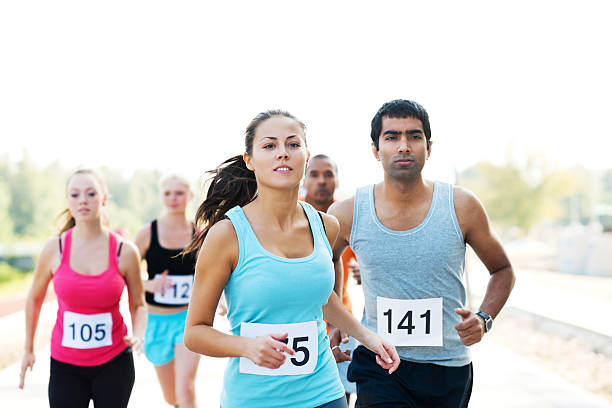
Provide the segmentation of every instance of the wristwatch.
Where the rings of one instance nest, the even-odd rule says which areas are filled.
[[[491,316],[484,312],[480,311],[479,311],[475,314],[482,318],[485,324],[485,333],[489,332],[491,330],[493,322],[493,320],[491,317]]]

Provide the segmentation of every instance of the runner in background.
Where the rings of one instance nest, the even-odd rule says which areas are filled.
[[[187,307],[191,294],[195,264],[195,253],[189,253],[184,256],[180,255],[183,249],[191,240],[195,233],[194,225],[186,219],[186,208],[193,195],[187,180],[177,175],[172,175],[162,179],[159,184],[165,212],[161,217],[142,227],[136,234],[135,242],[146,264],[147,280],[144,281],[145,295],[149,313],[144,345],[145,355],[154,365],[165,400],[171,405],[186,408],[196,407],[195,388],[195,378],[200,356],[186,349],[183,340]]]
[[[336,164],[328,155],[320,154],[311,158],[306,169],[304,181],[305,196],[298,198],[310,204],[318,211],[326,212],[331,205],[335,201],[334,196],[338,182],[338,169]],[[347,247],[342,256],[343,275],[342,294],[342,303],[352,314],[352,306],[347,290],[348,277],[354,269],[358,267],[355,260],[355,255],[350,247]],[[334,353],[345,353],[350,356],[357,344],[354,338],[348,336],[341,340],[338,335],[329,341]],[[347,370],[350,362],[341,360],[338,364],[339,375],[345,390],[347,402],[350,406],[350,396],[356,392],[355,383],[347,380]],[[338,284],[334,289],[338,292]],[[338,330],[333,332],[339,334]]]
[[[51,359],[48,392],[50,408],[87,408],[92,399],[96,408],[114,408],[127,407],[135,377],[132,351],[141,349],[146,322],[146,312],[140,275],[138,250],[133,244],[110,231],[105,222],[104,210],[109,196],[101,177],[91,170],[78,170],[69,177],[67,187],[67,208],[63,213],[65,222],[58,237],[53,237],[46,242],[38,259],[31,288],[26,301],[26,340],[19,387],[23,389],[26,372],[35,364],[34,339],[41,308],[49,283],[52,279],[58,302],[58,313],[51,340]],[[127,336],[127,329],[119,310],[119,302],[125,285],[128,290],[130,311],[132,316],[133,336]]]
[[[344,393],[327,338],[323,318],[354,336],[375,353],[379,364],[390,373],[394,372],[399,362],[394,348],[381,341],[379,336],[360,325],[341,303],[333,290],[335,277],[330,244],[334,242],[338,229],[337,221],[327,214],[318,212],[307,203],[298,201],[298,189],[308,161],[304,124],[285,111],[267,111],[256,116],[247,127],[245,138],[245,154],[229,158],[216,170],[205,199],[197,211],[196,220],[204,229],[186,250],[199,250],[193,294],[189,307],[185,340],[187,347],[196,352],[217,357],[231,357],[225,373],[221,404],[222,408],[327,407],[347,407]],[[231,334],[221,332],[213,328],[216,305],[223,291],[227,299]]]

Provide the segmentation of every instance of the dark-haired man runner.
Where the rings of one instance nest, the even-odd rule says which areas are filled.
[[[371,133],[373,153],[384,169],[384,180],[377,184],[359,188],[354,197],[334,204],[328,211],[340,221],[340,232],[334,247],[334,259],[350,244],[356,255],[360,268],[365,300],[364,324],[395,344],[403,362],[391,377],[376,365],[375,355],[362,347],[356,348],[347,378],[357,382],[357,407],[467,407],[471,393],[472,381],[472,366],[468,346],[480,341],[507,300],[515,280],[513,270],[500,242],[493,233],[483,206],[474,194],[460,187],[424,179],[421,172],[433,149],[428,114],[422,106],[410,100],[394,100],[383,105],[373,118]],[[478,313],[465,309],[466,291],[462,282],[466,243],[470,245],[491,273],[486,293]]]

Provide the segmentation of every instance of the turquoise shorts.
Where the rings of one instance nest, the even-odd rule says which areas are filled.
[[[149,313],[148,318],[144,341],[144,351],[147,359],[155,365],[162,365],[170,362],[174,357],[174,346],[184,344],[184,333],[187,310],[185,310],[177,313],[167,314],[155,314]]]

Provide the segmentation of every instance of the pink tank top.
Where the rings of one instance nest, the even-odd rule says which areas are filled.
[[[108,268],[98,275],[85,275],[75,272],[70,266],[72,228],[65,233],[65,243],[60,265],[52,278],[58,302],[58,313],[51,340],[51,357],[59,361],[80,366],[90,366],[99,365],[109,361],[123,351],[127,346],[122,338],[127,334],[127,329],[119,310],[119,303],[125,284],[124,279],[119,270],[117,260],[117,241],[113,233],[109,233],[109,255]]]

